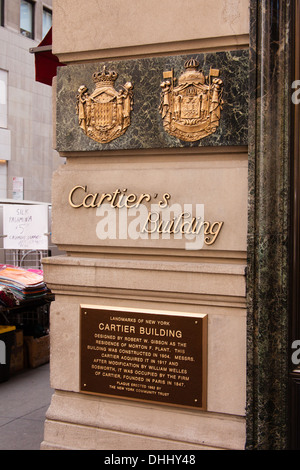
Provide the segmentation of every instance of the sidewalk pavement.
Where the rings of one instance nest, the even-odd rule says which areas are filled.
[[[40,445],[44,437],[44,427],[45,415],[50,403],[52,395],[54,391],[50,388],[49,375],[49,364],[45,364],[34,369],[26,369],[20,373],[11,377],[7,382],[0,383],[0,450],[40,450]]]

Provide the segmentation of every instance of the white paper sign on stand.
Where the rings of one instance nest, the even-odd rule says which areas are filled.
[[[4,249],[33,250],[48,250],[48,205],[22,205],[8,204],[3,206],[3,233],[4,237],[3,244]]]

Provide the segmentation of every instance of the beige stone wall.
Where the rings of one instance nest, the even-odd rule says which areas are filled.
[[[54,28],[53,51],[65,60],[85,60],[98,57],[119,57],[131,55],[160,53],[167,54],[181,50],[187,50],[213,48],[237,47],[248,43],[249,27],[249,0],[220,0],[213,2],[208,2],[204,0],[167,0],[163,2],[159,0],[130,0],[124,4],[123,0],[110,1],[106,0],[99,2],[95,0],[87,1],[83,16],[77,13],[83,10],[80,0],[53,0],[54,14]],[[100,20],[105,17],[105,21]]]
[[[141,153],[134,152],[135,157],[112,156],[102,157],[100,162],[98,157],[70,158],[66,165],[57,170],[54,177],[52,202],[56,209],[53,215],[53,242],[70,253],[78,252],[93,253],[111,249],[125,252],[127,248],[161,250],[161,255],[168,256],[170,251],[181,251],[181,256],[200,258],[204,256],[245,259],[247,226],[247,156],[244,150],[232,148],[224,153],[217,151],[213,154],[207,155],[206,151],[191,153],[187,150],[181,152],[180,156],[166,155],[166,151],[157,151],[151,156],[146,157]],[[118,228],[116,232],[116,238],[101,239],[97,232],[97,227],[102,219],[97,208],[73,208],[69,203],[69,194],[76,185],[87,187],[87,191],[80,189],[74,193],[72,199],[76,205],[80,205],[88,193],[108,193],[124,186],[139,196],[145,192],[152,194],[158,191],[160,196],[166,192],[171,194],[170,206],[178,204],[183,208],[185,204],[190,205],[195,212],[196,204],[204,204],[204,218],[212,223],[217,222],[225,222],[217,237],[208,236],[210,242],[216,241],[210,245],[204,245],[202,250],[196,250],[192,243],[196,244],[196,239],[183,236],[179,239],[170,236],[164,238],[149,234],[147,238],[130,238],[129,224],[134,218],[128,219],[128,229],[121,240]],[[63,219],[70,230],[66,239],[65,225],[60,223]],[[119,211],[115,210],[113,215],[118,222]],[[189,242],[191,252],[185,250]],[[147,221],[147,215],[142,219]],[[150,209],[149,203],[145,208]]]

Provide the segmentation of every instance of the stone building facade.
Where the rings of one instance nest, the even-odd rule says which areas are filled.
[[[0,55],[0,199],[11,199],[15,198],[33,201],[50,202],[51,198],[51,180],[52,174],[58,163],[58,158],[52,144],[52,88],[39,82],[35,81],[35,56],[29,52],[30,48],[36,47],[41,41],[51,25],[52,17],[52,0],[41,1],[1,0]],[[20,183],[19,189],[13,185]]]

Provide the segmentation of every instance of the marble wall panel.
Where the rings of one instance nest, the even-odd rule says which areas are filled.
[[[248,131],[248,50],[235,50],[232,51],[140,59],[79,64],[63,67],[58,70],[57,95],[57,150],[61,152],[92,151],[127,149],[145,149],[220,146],[247,145]],[[170,135],[165,132],[159,109],[161,97],[161,84],[163,80],[163,72],[173,69],[176,79],[185,72],[184,63],[191,58],[195,58],[199,63],[199,70],[203,69],[205,76],[209,75],[210,67],[220,70],[220,78],[224,83],[223,94],[222,98],[224,102],[219,126],[214,134],[194,142],[186,142]],[[101,144],[86,136],[79,126],[76,110],[76,97],[80,86],[85,85],[91,94],[96,88],[92,78],[94,72],[102,71],[104,65],[110,70],[115,70],[119,74],[115,86],[117,91],[128,81],[134,85],[134,103],[131,115],[131,124],[124,135],[108,143]]]

